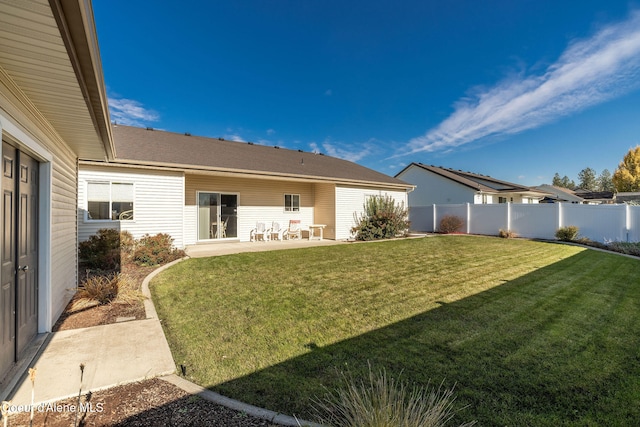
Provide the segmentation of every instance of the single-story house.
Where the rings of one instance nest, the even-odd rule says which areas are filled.
[[[48,332],[67,304],[77,283],[77,161],[79,157],[86,159],[111,159],[113,155],[110,121],[91,4],[84,0],[34,1],[0,0],[0,133],[2,141],[3,190],[2,223],[0,310],[0,399],[7,395],[9,382],[24,366],[38,339],[38,333]]]
[[[324,238],[341,240],[349,238],[354,221],[354,213],[361,212],[366,198],[375,195],[388,195],[407,206],[407,194],[414,188],[410,184],[349,161],[317,153],[244,142],[239,142],[113,124],[113,136],[116,153],[115,160],[81,159],[79,167],[78,230],[80,241],[86,240],[102,227],[130,231],[136,239],[145,234],[167,233],[173,237],[175,246],[182,248],[189,245],[227,241],[249,241],[258,221],[270,228],[275,221],[284,229],[291,220],[299,220],[305,230],[311,224],[324,224]]]
[[[409,208],[430,206],[436,204],[456,204],[469,203],[473,204],[514,203],[536,203],[546,195],[546,193],[524,186],[496,179],[489,176],[447,168],[414,162],[403,168],[395,177],[409,183],[416,185],[416,190],[409,193]]]
[[[615,199],[613,191],[595,191],[580,189],[573,190],[566,188],[545,184],[533,188],[537,190],[548,194],[540,201],[540,203],[559,203],[557,202],[580,204],[613,204]]]
[[[585,204],[613,204],[615,199],[614,192],[610,191],[595,191],[580,189],[575,190],[575,194],[583,199]]]
[[[619,192],[615,194],[615,203],[624,203],[634,205],[640,205],[640,192]]]
[[[581,204],[585,203],[585,199],[581,197],[574,191],[570,189],[551,185],[547,184],[537,186],[533,188],[548,193],[538,203],[560,203],[558,202],[566,203]]]

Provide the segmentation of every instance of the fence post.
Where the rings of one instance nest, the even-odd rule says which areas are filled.
[[[509,232],[511,231],[511,207],[512,203],[511,202],[507,202],[506,205],[507,212],[506,231]]]
[[[557,206],[558,206],[557,211],[557,221],[556,228],[552,231],[555,235],[555,231],[558,229],[563,227],[563,220],[562,203],[558,201]]]
[[[629,236],[631,229],[631,211],[630,206],[629,204],[625,204],[625,228],[626,242],[629,242]]]
[[[433,207],[433,232],[437,232],[437,229],[436,224],[437,226],[436,214],[437,212],[436,205],[434,202]]]
[[[466,234],[470,234],[470,230],[471,226],[470,224],[471,218],[471,207],[470,203],[467,202],[466,217],[467,215],[466,222],[467,225],[466,230]]]

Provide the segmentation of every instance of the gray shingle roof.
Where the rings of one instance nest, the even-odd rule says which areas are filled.
[[[223,140],[120,125],[113,125],[113,133],[116,151],[116,163],[171,167],[187,170],[200,170],[279,177],[346,183],[356,183],[394,187],[409,188],[414,186],[397,179],[349,161],[325,155],[256,144]]]
[[[489,176],[480,174],[436,166],[419,163],[412,163],[396,175],[396,177],[413,165],[423,169],[434,173],[479,191],[488,192],[524,192],[535,191],[528,187],[505,181],[499,180]]]

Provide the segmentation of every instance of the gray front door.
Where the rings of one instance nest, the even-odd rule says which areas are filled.
[[[37,229],[38,207],[38,162],[26,154],[3,141],[2,148],[2,219],[3,225],[2,244],[0,256],[1,264],[0,300],[0,380],[20,357],[23,351],[37,333],[38,293],[37,271],[38,237]]]

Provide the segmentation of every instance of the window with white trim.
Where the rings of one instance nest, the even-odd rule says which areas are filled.
[[[133,220],[133,202],[134,196],[133,183],[107,182],[87,182],[87,220]]]
[[[300,195],[298,194],[285,194],[284,197],[284,208],[285,212],[299,212],[300,210]]]

